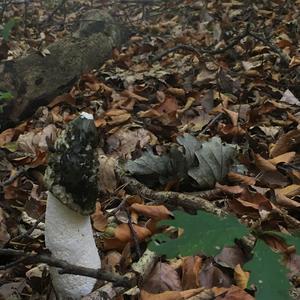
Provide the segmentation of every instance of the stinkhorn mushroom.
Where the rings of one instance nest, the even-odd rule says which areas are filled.
[[[46,246],[51,252],[53,257],[64,260],[72,264],[96,269],[101,267],[101,263],[97,248],[93,237],[93,233],[89,214],[91,214],[94,210],[98,192],[97,176],[98,166],[95,149],[98,143],[98,137],[94,122],[92,115],[85,113],[70,122],[62,132],[56,141],[54,147],[54,152],[50,156],[47,168],[45,174],[45,183],[48,189],[48,195],[45,219],[45,240]],[[59,274],[58,268],[50,268],[52,282],[55,292],[59,299],[79,299],[83,296],[88,294],[92,291],[97,279],[83,276],[66,274]]]

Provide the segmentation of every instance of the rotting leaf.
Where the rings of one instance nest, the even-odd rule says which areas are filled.
[[[173,214],[163,205],[146,205],[137,203],[133,203],[130,207],[130,209],[138,213],[156,220],[163,220],[170,219],[174,218]]]
[[[222,143],[221,139],[217,137],[213,137],[209,142],[203,143],[201,149],[195,152],[195,154],[199,162],[198,166],[189,170],[188,173],[198,184],[201,189],[208,189],[214,187],[216,182],[222,181],[229,171],[231,165],[236,154],[236,147],[232,145],[228,144]]]
[[[229,171],[230,167],[233,163],[233,160],[236,155],[237,147],[230,144],[222,143],[221,139],[217,137],[213,137],[210,141],[202,143],[189,134],[185,134],[177,139],[178,142],[183,148],[182,152],[177,145],[173,145],[168,154],[156,155],[150,150],[146,152],[139,158],[133,161],[126,161],[125,169],[135,176],[148,176],[148,181],[155,181],[155,178],[158,178],[161,184],[166,183],[171,178],[176,178],[180,181],[187,180],[188,176],[194,179],[200,189],[205,189],[214,188],[216,181],[222,181]]]

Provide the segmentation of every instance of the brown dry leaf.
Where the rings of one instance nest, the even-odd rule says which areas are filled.
[[[105,192],[112,193],[114,192],[117,186],[116,176],[114,171],[116,166],[117,162],[113,157],[108,157],[104,155],[100,155],[98,160],[100,165],[98,177],[100,189]]]
[[[61,103],[67,103],[73,106],[77,105],[76,104],[76,101],[74,97],[69,93],[68,93],[57,96],[46,106],[49,107],[51,109]]]
[[[130,207],[130,209],[138,213],[156,220],[164,220],[172,218],[174,218],[174,215],[163,205],[148,205],[136,203],[133,203]]]
[[[265,172],[277,172],[276,166],[275,166],[269,161],[265,159],[258,154],[256,154],[254,155],[255,159],[255,164],[258,169]]]
[[[164,125],[168,125],[176,121],[176,115],[177,111],[179,108],[176,98],[170,95],[165,95],[161,92],[157,92],[158,96],[158,98],[161,98],[161,103],[155,105],[150,109],[146,111],[139,112],[137,116],[144,118],[144,117],[151,118],[156,118],[160,120]]]
[[[183,290],[191,289],[200,287],[199,277],[199,273],[202,265],[202,258],[198,256],[191,256],[184,258],[182,265],[182,286]]]
[[[268,211],[272,210],[273,206],[269,199],[267,198],[263,195],[257,192],[252,192],[246,189],[245,189],[238,199],[243,205],[248,206],[254,208],[258,210],[261,209],[268,210]]]
[[[2,208],[0,206],[0,248],[3,248],[8,241],[9,241],[10,237],[10,236],[7,230],[7,225],[6,227],[4,212]]]
[[[296,66],[300,65],[300,57],[298,56],[293,56],[291,59],[291,60],[289,64],[289,68],[292,68]]]
[[[248,282],[250,277],[250,273],[243,270],[240,264],[239,264],[235,267],[234,272],[234,279],[237,286],[244,290],[246,287],[247,289]]]
[[[132,233],[128,225],[129,224],[119,224],[114,230],[114,237],[112,238],[108,238],[104,239],[104,248],[105,250],[114,249],[123,249],[123,247],[129,242],[133,242]],[[134,224],[132,224],[133,228],[134,231],[138,240],[141,241],[145,240],[148,237],[152,235],[151,231],[144,227],[139,226]]]
[[[118,130],[107,139],[108,151],[109,153],[113,154],[118,157],[130,159],[131,157],[131,153],[136,150],[136,147],[144,148],[146,144],[152,146],[157,143],[157,138],[149,131],[145,129],[141,128],[135,129],[136,130],[131,130],[127,128],[122,128]]]
[[[289,173],[289,177],[293,180],[293,183],[298,184],[300,184],[300,171],[295,170],[291,170]]]
[[[103,118],[99,118],[101,117],[97,118],[96,118],[94,122],[96,127],[98,128],[105,127],[107,123],[105,119]]]
[[[285,207],[288,208],[298,208],[300,207],[300,203],[296,201],[291,199],[285,195],[279,190],[281,189],[275,189],[276,202],[280,205]]]
[[[181,114],[188,110],[189,109],[190,109],[193,104],[196,100],[194,97],[188,97],[186,102],[183,108],[177,110],[177,114]]]
[[[285,154],[280,155],[268,160],[270,162],[274,165],[277,165],[279,163],[287,163],[291,162],[294,158],[296,154],[296,152],[286,152],[288,153],[283,153]]]
[[[236,112],[223,108],[223,112],[227,114],[230,119],[232,123],[232,125],[237,127],[238,126],[238,122],[239,114]]]
[[[240,288],[236,286],[233,285],[229,288],[222,288],[214,287],[212,288],[214,292],[216,297],[215,299],[218,300],[256,300],[252,296]]]
[[[188,299],[194,296],[199,294],[205,290],[204,288],[196,288],[198,289],[193,289],[181,291],[180,293],[183,297],[184,299]],[[204,298],[199,298],[202,299]]]
[[[121,124],[129,120],[130,120],[131,116],[132,115],[125,110],[116,109],[112,109],[108,111],[107,110],[106,115],[108,118],[107,124],[112,125],[116,125]]]
[[[221,136],[230,137],[238,136],[242,136],[247,132],[240,126],[235,126],[231,124],[218,123],[218,131]]]
[[[114,251],[108,251],[108,253],[106,253],[104,257],[101,261],[101,268],[111,272],[116,272],[120,264],[122,256],[121,255],[118,251],[112,250]]]
[[[211,288],[215,286],[230,287],[232,283],[232,278],[227,274],[217,267],[213,259],[214,258],[208,258],[204,263],[201,269],[200,274],[200,282],[201,286],[207,288]]]
[[[11,142],[15,134],[15,130],[14,128],[11,128],[7,129],[0,133],[0,147],[1,147],[7,143]]]
[[[101,232],[105,231],[105,230],[107,226],[107,220],[103,213],[101,209],[101,204],[98,202],[97,201],[95,211],[91,216],[93,222],[93,226],[96,230]]]
[[[235,268],[238,264],[243,265],[247,260],[247,255],[239,246],[235,245],[233,246],[224,246],[220,252],[214,258],[215,262],[224,267],[227,268],[235,269]]]
[[[292,197],[300,194],[300,185],[298,184],[294,184],[290,185],[281,189],[278,189],[278,190],[281,194],[286,196],[288,197]]]
[[[231,194],[241,194],[243,192],[244,188],[240,186],[234,186],[222,185],[218,183],[216,183],[215,188],[219,189],[223,192]]]
[[[126,91],[122,91],[121,95],[126,96],[129,98],[131,98],[138,101],[143,102],[144,102],[149,100],[145,97],[139,95],[133,92],[134,91],[124,90]]]
[[[159,294],[155,294],[149,293],[144,290],[141,290],[140,297],[141,300],[184,300],[184,299],[180,292],[176,291],[167,291]]]
[[[270,155],[271,157],[275,157],[277,156],[293,150],[294,149],[300,144],[300,129],[294,129],[296,130],[292,130],[285,134],[281,135],[273,147],[270,151]]]
[[[167,93],[168,92],[176,96],[180,97],[185,95],[185,90],[181,88],[178,88],[170,87],[167,89]]]
[[[257,180],[253,177],[248,176],[232,172],[229,172],[227,176],[228,176],[229,180],[243,184],[250,185],[255,185],[256,181]]]
[[[261,235],[260,238],[276,252],[284,253],[288,250],[289,246],[286,243],[284,239],[276,235],[268,234],[269,233],[265,233]]]
[[[152,293],[161,293],[167,291],[180,291],[183,289],[182,288],[179,275],[177,271],[168,264],[162,262],[158,262],[153,269],[148,277],[144,283],[142,288],[146,291]]]

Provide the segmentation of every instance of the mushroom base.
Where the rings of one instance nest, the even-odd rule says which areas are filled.
[[[45,220],[45,242],[47,247],[55,258],[64,260],[72,264],[96,269],[101,267],[101,263],[97,248],[94,240],[90,217],[81,215],[65,206],[59,200],[55,198],[51,192],[48,192],[47,206]],[[97,280],[93,278],[83,276],[67,274],[59,274],[57,268],[50,267],[53,287],[60,299],[79,299],[83,296],[89,294],[92,290]]]

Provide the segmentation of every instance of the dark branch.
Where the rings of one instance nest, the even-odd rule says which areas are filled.
[[[14,266],[21,263],[25,264],[45,263],[52,267],[56,267],[60,269],[59,274],[71,274],[84,276],[96,278],[100,280],[112,282],[116,286],[128,287],[133,287],[135,284],[135,282],[125,277],[100,269],[95,269],[83,267],[68,263],[64,260],[60,260],[45,254],[39,254],[27,253],[21,250],[7,249],[0,249],[0,255],[13,256],[20,257],[15,262],[5,265],[0,266],[0,270],[4,270]]]

